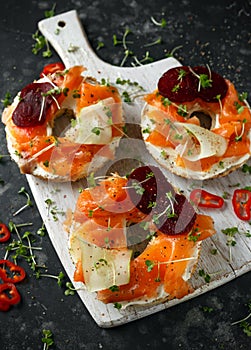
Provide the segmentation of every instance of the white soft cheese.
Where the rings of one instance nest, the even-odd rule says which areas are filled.
[[[108,144],[112,139],[112,105],[114,102],[114,98],[108,98],[93,105],[86,107],[82,108],[74,121],[72,127],[67,130],[65,134],[65,137],[72,142],[76,143],[85,144]]]
[[[174,123],[174,129],[178,132],[186,136],[182,138],[185,139],[183,144],[182,141],[175,149],[182,157],[187,159],[191,161],[195,161],[213,156],[222,156],[226,151],[228,144],[224,137],[213,132],[209,130],[194,124],[186,123],[178,123]]]

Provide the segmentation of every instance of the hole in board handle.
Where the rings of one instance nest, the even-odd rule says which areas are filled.
[[[62,21],[58,21],[57,26],[58,24],[58,27],[62,28],[66,26],[66,22],[61,20]]]

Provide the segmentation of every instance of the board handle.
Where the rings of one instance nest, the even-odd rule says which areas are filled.
[[[76,11],[72,10],[43,20],[38,23],[38,27],[40,31],[54,48],[64,63],[67,69],[68,68],[75,65],[94,66],[101,68],[109,64],[98,58],[90,45],[85,32],[82,26]]]
[[[143,65],[134,67],[115,66],[100,59],[96,54],[91,47],[76,10],[72,10],[52,17],[41,20],[38,24],[39,30],[53,47],[65,65],[66,69],[76,65],[81,65],[87,68],[89,75],[99,80],[102,75],[111,81],[116,81],[117,77],[125,78],[133,81],[137,80],[140,85],[144,87],[146,91],[152,91],[156,86],[156,79],[162,75],[167,69],[181,65],[174,57],[165,58],[161,60]]]

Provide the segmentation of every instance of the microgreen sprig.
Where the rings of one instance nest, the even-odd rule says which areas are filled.
[[[36,55],[42,50],[44,49],[43,53],[42,51],[42,56],[46,58],[48,58],[52,56],[52,52],[50,49],[48,41],[38,30],[32,35],[32,37],[35,41],[35,43],[32,47],[32,53]],[[45,18],[49,18],[54,16],[55,15],[55,11],[56,3],[54,3],[51,9],[44,12]]]
[[[145,191],[144,187],[142,186],[141,185],[146,182],[152,177],[154,177],[154,173],[152,172],[148,172],[150,173],[146,174],[146,178],[145,179],[141,181],[133,180],[131,186],[126,186],[122,188],[124,189],[128,189],[132,188],[135,189],[135,190],[137,194],[141,194],[142,195]]]
[[[58,285],[61,287],[63,284],[65,277],[64,273],[61,271],[58,275],[54,275],[47,273],[42,273],[39,271],[37,271],[35,275],[37,279],[41,278],[42,277],[46,277],[54,279],[56,279]]]
[[[245,102],[248,96],[248,93],[247,92],[243,92],[239,94],[238,97],[240,102]]]
[[[225,243],[229,246],[235,246],[236,244],[235,236],[238,232],[239,234],[239,229],[236,227],[229,227],[231,228],[222,229],[222,233],[226,235],[227,237],[227,243]]]
[[[189,68],[192,73],[197,77],[199,81],[198,88],[198,93],[201,89],[201,87],[203,88],[207,88],[212,86],[211,71],[209,66],[207,65],[208,70],[209,74],[197,74],[190,66]]]
[[[211,307],[207,306],[203,306],[202,309],[202,311],[206,313],[210,313],[214,311],[215,310]]]
[[[21,212],[28,207],[30,207],[34,204],[32,204],[30,196],[26,190],[25,187],[21,187],[21,189],[17,192],[20,194],[24,194],[27,198],[26,204],[23,206],[18,210],[14,213],[13,212],[13,216],[15,216],[19,214]]]
[[[32,247],[31,241],[32,237],[32,233],[29,231],[27,231],[23,234],[22,239],[22,240],[26,239],[28,243],[28,248],[30,255],[29,254],[29,259],[30,265],[33,271],[36,268],[37,264],[35,257],[33,253],[33,249],[37,249],[34,247]]]
[[[35,270],[37,266],[36,259],[34,252],[35,250],[39,250],[43,249],[40,247],[36,247],[31,244],[35,242],[35,241],[34,237],[30,231],[26,231],[23,235],[19,232],[20,228],[34,225],[31,223],[16,224],[10,220],[9,224],[9,228],[11,232],[16,234],[17,235],[17,239],[13,239],[11,243],[6,247],[6,249],[5,260],[10,254],[16,263],[18,258],[21,258],[26,260],[30,266],[32,270]],[[27,242],[27,244],[25,244],[25,239]]]
[[[207,273],[206,273],[204,269],[200,269],[199,272],[199,276],[204,278],[205,282],[208,283],[210,282],[211,278],[211,276]]]
[[[251,300],[247,305],[249,310],[249,314],[247,316],[240,320],[234,322],[230,325],[235,325],[239,324],[241,328],[242,328],[244,333],[248,336],[251,336],[251,324],[248,322],[247,321],[251,316]]]
[[[243,112],[244,108],[244,106],[237,101],[236,102],[235,100],[234,105],[236,109],[238,114],[241,114]]]
[[[127,45],[129,44],[133,44],[133,42],[131,41],[127,41],[127,37],[131,32],[132,31],[128,28],[127,27],[123,34],[122,39],[123,40],[118,40],[116,34],[113,35],[113,45],[116,46],[122,44],[125,51],[127,49]]]
[[[77,289],[73,287],[72,283],[70,282],[66,282],[66,289],[64,293],[66,296],[73,295],[75,294],[75,292]]]
[[[152,16],[150,18],[151,20],[156,26],[160,26],[162,28],[166,27],[167,23],[167,21],[163,18],[162,17],[160,21],[158,21]]]
[[[48,215],[51,214],[54,221],[58,221],[58,215],[61,214],[59,215],[64,215],[65,213],[57,208],[56,204],[55,203],[52,199],[48,198],[45,200],[46,206],[47,204]]]
[[[32,53],[36,55],[42,50],[44,49],[43,53],[42,51],[42,56],[46,58],[48,58],[52,56],[52,52],[50,49],[49,44],[46,38],[37,31],[32,35],[32,37],[35,41],[35,43],[32,47]]]
[[[45,18],[49,18],[54,16],[55,14],[56,3],[55,2],[50,10],[47,10],[44,12]]]
[[[132,42],[127,42],[126,37],[127,39],[127,37],[131,32],[132,31],[128,28],[127,27],[123,35],[122,40],[122,44],[125,50],[127,50],[127,44],[130,43],[134,43]]]
[[[42,237],[44,237],[46,233],[46,228],[44,222],[43,222],[41,227],[37,230],[37,234]]]
[[[159,37],[157,39],[152,42],[145,44],[144,47],[148,47],[160,44],[162,43],[162,39],[163,38]]]
[[[54,343],[53,339],[53,335],[51,331],[47,329],[43,329],[42,333],[43,333],[42,341],[43,345],[44,343],[43,350],[48,350],[50,346],[52,346]]]
[[[251,166],[247,165],[249,164],[244,164],[241,169],[243,173],[251,174]]]
[[[180,46],[174,47],[171,51],[167,52],[166,57],[174,57],[174,53],[181,48],[182,48],[181,44]]]
[[[105,46],[104,42],[99,41],[97,44],[96,50],[98,51],[99,50]]]
[[[234,226],[235,227],[231,227],[224,229],[222,229],[221,232],[227,236],[227,240],[226,245],[229,246],[229,260],[231,263],[232,259],[232,247],[233,247],[237,244],[236,237],[237,234],[243,234],[247,237],[251,237],[250,231],[240,231],[238,227]]]
[[[130,29],[128,28],[126,28],[123,34],[122,39],[123,40],[118,40],[116,34],[113,35],[113,44],[114,46],[121,45],[123,46],[124,52],[124,56],[120,64],[120,66],[124,66],[125,63],[129,56],[132,56],[133,54],[132,50],[129,50],[128,45],[129,44],[133,44],[133,42],[127,40],[127,36],[131,33],[132,33]]]
[[[12,98],[10,92],[6,92],[4,99],[0,101],[3,103],[4,108],[10,105],[12,101]]]
[[[235,141],[241,141],[245,131],[245,123],[248,121],[245,119],[243,120],[241,125],[242,125],[241,133],[238,135],[236,128],[235,126],[235,131],[236,135],[235,137]]]
[[[219,94],[215,97],[218,102],[219,102],[221,114],[222,114],[222,108],[223,110],[221,99],[221,95]]]
[[[196,257],[188,257],[190,258],[173,259],[175,260],[165,261],[160,261],[148,260],[150,259],[145,260],[145,264],[147,269],[147,272],[151,272],[156,265],[157,267],[157,277],[155,278],[155,282],[160,282],[160,266],[163,265],[167,265],[171,264],[176,263],[187,261],[190,261],[196,259]]]
[[[119,310],[122,308],[122,304],[117,302],[114,303],[114,308],[115,308]]]
[[[134,101],[137,97],[142,96],[142,91],[144,91],[144,89],[139,83],[135,81],[131,81],[130,79],[123,79],[119,77],[116,80],[116,84],[126,89],[126,90],[122,91],[121,95],[123,96],[123,101],[129,103]],[[130,91],[128,91],[129,88]]]
[[[132,66],[137,66],[135,65],[141,66],[147,62],[153,62],[154,60],[150,55],[149,51],[146,51],[145,54],[142,59],[139,60],[137,56],[133,56],[133,58],[136,64],[132,63]]]
[[[123,67],[125,63],[129,56],[133,56],[133,51],[132,51],[128,49],[127,48],[124,52],[124,56],[121,62],[120,66]]]
[[[34,276],[38,279],[42,277],[49,277],[55,279],[60,287],[66,286],[65,295],[73,295],[75,290],[69,281],[64,284],[65,278],[64,272],[60,272],[57,276],[50,273],[44,272],[43,271],[48,268],[43,264],[38,264],[37,259],[35,252],[42,250],[42,247],[40,247],[35,244],[36,240],[36,236],[30,231],[25,228],[28,226],[32,226],[33,223],[28,222],[16,224],[11,220],[8,225],[10,230],[13,235],[12,240],[6,247],[6,251],[4,259],[11,259],[17,264],[19,263],[18,260],[25,260],[28,264],[30,268],[34,273]],[[40,236],[44,236],[46,231],[44,223],[43,223],[40,229],[38,229],[36,233]],[[26,229],[23,233],[21,232],[22,227]]]

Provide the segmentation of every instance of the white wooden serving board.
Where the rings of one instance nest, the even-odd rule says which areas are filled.
[[[197,270],[192,279],[192,284],[195,289],[194,293],[180,300],[174,300],[150,307],[136,306],[131,306],[123,310],[118,310],[111,304],[106,305],[98,301],[94,294],[89,293],[82,289],[78,291],[80,297],[93,318],[100,327],[111,327],[123,324],[149,315],[199,295],[215,288],[251,270],[251,239],[242,234],[236,236],[236,246],[230,248],[227,244],[227,237],[220,231],[225,228],[237,226],[241,232],[249,230],[249,225],[237,219],[232,210],[231,199],[229,199],[222,210],[208,210],[204,212],[214,217],[217,234],[203,242],[201,255]],[[38,25],[41,32],[54,47],[67,67],[79,64],[83,65],[88,69],[87,74],[95,77],[99,80],[106,78],[113,84],[118,77],[138,82],[148,93],[155,88],[159,77],[169,68],[180,65],[178,61],[173,58],[169,58],[142,66],[134,67],[116,67],[102,61],[95,55],[90,46],[75,10],[41,21]],[[73,279],[74,267],[68,251],[68,235],[64,228],[65,214],[69,209],[73,212],[78,194],[78,190],[85,183],[53,183],[41,180],[29,175],[27,178],[54,247],[70,279]],[[238,183],[242,186],[250,185],[249,181],[250,175],[244,174],[241,170],[237,171],[223,178],[201,182],[183,179],[164,171],[170,182],[174,185],[184,190],[187,195],[193,187],[202,186],[209,191],[220,194],[226,192],[233,193],[234,185]],[[131,138],[122,141],[114,165],[118,164],[119,172],[123,171],[120,164],[125,167],[123,176],[131,159],[139,159],[146,164],[156,164],[145,148],[141,139]],[[143,105],[142,99],[138,99],[136,103],[124,104],[124,113],[127,121],[137,126],[140,122],[140,112]],[[55,220],[45,202],[49,197],[54,203],[54,210],[59,211]],[[198,272],[201,268],[211,276],[211,281],[207,284]],[[75,287],[79,288],[82,284],[72,281]],[[212,249],[217,249],[216,256],[211,253]],[[101,171],[106,172],[108,168],[104,167]],[[68,50],[74,46],[75,50]]]

